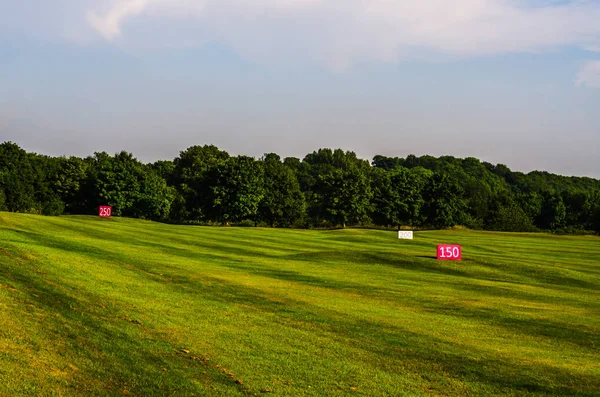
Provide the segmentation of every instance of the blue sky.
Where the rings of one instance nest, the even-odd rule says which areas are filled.
[[[299,157],[322,147],[343,148],[369,160],[375,154],[401,156],[416,154],[471,156],[522,171],[546,170],[564,175],[600,176],[600,1],[420,0],[57,0],[0,0],[0,141],[10,140],[33,152],[86,156],[96,151],[128,150],[143,161],[172,158],[190,145],[213,144],[234,154],[246,154],[258,157],[267,152]]]

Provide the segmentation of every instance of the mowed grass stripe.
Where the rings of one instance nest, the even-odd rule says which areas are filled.
[[[326,231],[231,228],[185,227],[122,219],[101,220],[93,217],[48,218],[0,213],[0,313],[3,319],[0,346],[12,346],[0,355],[0,394],[112,395],[127,392],[133,395],[245,395],[267,390],[279,395],[325,395],[330,394],[381,395],[595,395],[599,388],[599,238],[485,233],[461,230],[418,232],[414,241],[399,241],[393,232],[355,229]],[[463,262],[440,262],[433,259],[437,243],[463,243]]]

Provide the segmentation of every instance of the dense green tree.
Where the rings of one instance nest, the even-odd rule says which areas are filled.
[[[65,203],[65,213],[85,213],[88,206],[85,202],[90,198],[83,188],[87,184],[89,163],[78,157],[60,157],[55,159],[56,165],[48,175],[49,184],[56,197]]]
[[[156,174],[166,181],[168,185],[174,185],[174,181],[173,179],[175,171],[175,162],[166,160],[160,160],[151,164],[150,167]]]
[[[259,205],[264,196],[264,179],[262,165],[252,157],[244,156],[229,157],[218,167],[214,168],[210,176],[211,204],[209,218],[224,224],[250,219],[256,222],[257,218]]]
[[[31,161],[32,156],[15,144],[11,142],[5,142],[0,145],[0,189],[4,192],[5,200],[4,206],[8,211],[19,212],[41,212],[40,204],[36,200],[35,191],[38,175]]]
[[[71,214],[95,214],[99,204],[113,205],[115,215],[181,222],[239,222],[247,219],[276,226],[309,225],[338,226],[367,224],[372,220],[377,225],[444,227],[460,224],[473,228],[510,231],[549,230],[572,232],[579,230],[598,230],[600,207],[600,180],[583,177],[566,177],[541,171],[526,173],[512,171],[503,164],[493,165],[471,157],[467,158],[422,156],[393,157],[375,156],[371,164],[357,157],[355,153],[323,148],[308,154],[301,160],[292,156],[281,160],[277,154],[267,154],[260,162],[245,156],[233,157],[212,145],[189,147],[172,161],[164,160],[143,164],[125,151],[112,156],[102,152],[85,158],[69,157],[53,157],[27,152],[14,143],[5,142],[0,145],[0,210],[27,212],[50,215]]]
[[[591,229],[594,231],[598,234],[600,234],[600,207],[599,207],[594,210],[591,221]]]
[[[324,220],[334,225],[340,225],[344,227],[350,224],[360,224],[368,219],[370,199],[370,189],[366,173],[362,173],[358,170],[350,170],[334,169],[329,174],[319,175],[317,183],[315,187],[315,197],[317,205],[321,207],[321,215]]]
[[[397,157],[388,157],[379,155],[373,156],[372,167],[377,168],[384,170],[391,170],[398,167],[403,167],[405,162],[404,159]]]
[[[264,222],[268,223],[271,227],[276,226],[280,226],[287,227],[293,225],[298,224],[304,215],[305,209],[305,201],[298,182],[296,175],[292,169],[282,163],[280,158],[277,154],[271,153],[265,155],[262,161],[264,173],[264,196],[261,201],[258,209],[259,219]]]
[[[59,215],[63,214],[65,207],[65,203],[55,192],[52,187],[51,181],[52,175],[58,172],[60,166],[58,159],[48,156],[29,153],[30,162],[32,166],[34,177],[32,181],[34,189],[34,195],[36,211],[44,215]]]
[[[132,216],[139,218],[143,218],[159,220],[167,220],[171,211],[171,206],[175,197],[175,188],[167,186],[166,180],[159,175],[150,167],[143,166],[137,169],[137,176],[140,182],[140,191],[134,206],[131,212]]]
[[[420,167],[409,169],[397,166],[387,171],[383,168],[374,168],[372,175],[373,197],[373,210],[372,217],[374,222],[379,225],[394,226],[408,225],[415,226],[419,225],[422,221],[421,213],[424,202],[423,196],[425,188],[429,183],[433,173]]]
[[[589,208],[590,206],[589,214],[589,218],[585,220],[585,229],[594,231],[600,235],[600,190],[592,190],[589,195]]]
[[[295,157],[286,157],[283,161],[284,166],[285,166],[290,169],[297,175],[300,169],[302,164],[301,160]]]
[[[510,170],[506,165],[502,164],[493,165],[489,163],[483,162],[484,166],[493,174],[498,176],[504,179],[508,184],[513,185],[517,185],[518,181],[523,174],[519,173],[515,173]]]
[[[544,200],[541,194],[532,191],[527,193],[520,192],[515,195],[515,199],[518,204],[524,211],[531,220],[536,220],[540,217]]]
[[[568,227],[575,229],[585,229],[590,227],[589,221],[592,215],[592,211],[591,192],[570,188],[561,192],[561,197],[565,205],[566,217],[565,222]]]
[[[516,202],[508,202],[498,207],[494,212],[487,228],[491,230],[511,232],[532,232],[537,230],[533,223],[532,219],[527,214]]]
[[[2,188],[0,186],[0,211],[5,211],[7,210],[6,203],[6,197],[4,192]]]
[[[490,216],[491,210],[490,205],[493,195],[489,186],[480,180],[473,178],[469,178],[462,183],[462,184],[466,210],[465,226],[474,229],[482,229],[485,227],[486,221]]]
[[[465,225],[472,228],[482,228],[489,224],[489,219],[495,216],[498,208],[493,206],[493,204],[504,198],[512,204],[513,200],[513,194],[507,182],[501,177],[490,172],[485,165],[477,159],[470,157],[456,163],[458,167],[450,172],[456,180],[460,181],[463,188],[463,197],[465,202],[467,219]],[[506,204],[501,205],[506,207]]]
[[[547,192],[542,195],[543,199],[541,211],[537,219],[536,223],[541,229],[552,230],[562,229],[566,224],[567,215],[566,211],[566,207],[560,195]]]
[[[136,174],[136,169],[139,165],[130,153],[122,151],[114,156],[110,156],[105,152],[95,153],[96,171],[95,186],[97,205],[109,205],[113,207],[113,214],[117,216],[130,216],[134,214],[135,210],[134,206],[140,194],[140,182]]]
[[[329,149],[320,149],[320,150],[307,155],[303,161],[305,169],[299,173],[299,178],[304,188],[307,199],[308,211],[314,222],[318,224],[324,222],[331,225],[339,225],[344,227],[350,224],[359,224],[367,221],[370,210],[372,195],[370,179],[370,166],[368,162],[357,158],[355,152],[345,152],[340,149],[333,151]]]
[[[424,213],[426,217],[426,224],[440,228],[451,227],[461,223],[461,219],[465,218],[464,210],[465,205],[462,199],[462,187],[458,182],[446,173],[435,173],[429,184],[425,190],[424,196],[426,204],[424,207]]]
[[[167,219],[174,196],[173,189],[167,187],[166,181],[162,178],[150,167],[143,164],[134,158],[132,154],[123,151],[111,157],[104,152],[95,154],[95,179],[96,205],[113,205],[113,214],[119,216],[154,219]]]
[[[183,221],[187,220],[204,221],[213,220],[213,192],[210,178],[214,178],[218,172],[218,168],[222,167],[229,158],[229,154],[212,145],[193,146],[181,152],[179,156],[174,161],[174,167],[171,180],[177,191],[175,202],[172,213],[176,220]]]

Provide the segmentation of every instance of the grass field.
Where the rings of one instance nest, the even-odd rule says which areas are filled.
[[[394,232],[352,229],[327,231],[172,226],[136,220],[87,217],[45,217],[0,212],[0,396],[99,395],[159,396],[314,395],[413,396],[560,395],[600,396],[600,238],[477,232],[463,230],[419,232],[412,241],[400,241]],[[435,261],[436,243],[463,244],[462,262]]]

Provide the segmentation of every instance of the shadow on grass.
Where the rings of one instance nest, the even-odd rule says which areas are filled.
[[[57,227],[70,232],[77,231],[79,236],[87,236],[102,241],[113,241],[121,243],[125,242],[129,245],[143,247],[147,246],[167,250],[172,249],[174,244],[191,247],[185,250],[191,253],[198,252],[197,248],[210,248],[218,246],[220,250],[240,256],[248,256],[265,255],[272,256],[297,253],[300,249],[292,249],[283,238],[278,239],[264,236],[260,236],[260,244],[256,244],[256,240],[230,233],[220,235],[219,233],[185,234],[183,238],[178,234],[168,234],[164,231],[158,232],[125,226],[114,230],[101,229],[97,227],[90,227],[86,225],[77,226],[57,224]],[[165,236],[171,245],[158,243],[149,240],[149,238],[159,241],[165,241]],[[211,233],[219,229],[210,228]],[[268,253],[272,251],[278,252],[276,254]],[[227,232],[233,229],[226,229]]]
[[[525,299],[539,299],[543,296],[514,290],[507,292],[506,288],[487,286],[481,288],[476,284],[477,280],[510,283],[549,286],[542,281],[551,277],[542,269],[526,269],[524,273],[536,272],[542,280],[532,283],[518,271],[524,267],[514,266],[510,269],[515,277],[501,277],[502,271],[495,277],[478,274],[468,266],[458,267],[443,261],[432,261],[433,257],[413,257],[390,252],[341,251],[333,250],[311,252],[289,255],[275,255],[259,254],[255,251],[238,249],[224,249],[220,246],[215,247],[213,252],[198,252],[193,249],[182,248],[160,243],[132,241],[131,246],[149,247],[175,258],[179,257],[199,262],[208,261],[258,274],[269,275],[283,280],[303,282],[314,285],[345,290],[356,288],[361,290],[361,284],[344,282],[336,283],[270,266],[253,262],[252,258],[258,255],[266,258],[287,261],[301,261],[316,264],[342,266],[346,263],[372,265],[381,265],[413,272],[434,274],[452,277],[453,283],[464,286],[473,285],[476,291],[488,294],[492,291],[499,296],[509,296]],[[137,267],[156,275],[155,268],[162,266],[156,261],[146,260],[142,261],[138,256],[117,250],[100,248],[107,245],[92,242],[88,243],[64,239],[49,235],[15,230],[14,232],[23,236],[30,241],[39,243],[45,246],[124,264],[135,262]],[[600,291],[600,286],[592,282],[551,274],[556,282],[549,285],[565,289],[577,287]],[[504,271],[507,266],[473,261],[469,261],[477,266],[488,267]],[[581,305],[582,301],[560,298],[569,303]]]
[[[508,310],[503,310],[495,306],[474,308],[457,305],[448,302],[442,303],[432,300],[425,305],[436,312],[472,319],[485,323],[503,327],[508,330],[536,337],[542,337],[573,344],[592,351],[597,351],[600,356],[600,336],[594,331],[576,324],[554,321],[548,319],[531,317],[518,313],[512,313]],[[491,301],[499,297],[517,298],[522,302],[538,302],[542,301],[538,295],[526,294],[492,286],[454,282],[442,284],[461,290],[469,292],[469,297],[474,292],[487,297]],[[566,307],[564,298],[554,298],[554,303],[557,308],[562,307],[567,313],[569,309],[577,309],[588,308],[596,311],[600,311],[600,303],[589,304],[576,301],[568,302],[570,306]]]
[[[462,277],[472,277],[468,270],[459,270],[455,268],[451,268],[441,262],[422,259],[431,259],[428,257],[422,257],[400,254],[393,251],[347,251],[329,250],[325,251],[310,252],[294,255],[289,255],[284,258],[287,260],[295,260],[316,263],[329,263],[333,264],[356,263],[364,263],[365,266],[372,265],[381,265],[399,269],[444,275]]]
[[[394,326],[326,309],[303,302],[267,294],[259,290],[227,282],[220,279],[212,279],[210,285],[200,286],[193,282],[184,282],[184,277],[180,277],[181,286],[189,293],[198,296],[200,300],[215,301],[229,305],[233,304],[253,308],[278,317],[280,323],[292,329],[305,328],[356,348],[366,351],[370,357],[368,365],[388,370],[393,361],[400,367],[407,367],[415,374],[431,377],[430,382],[444,384],[443,376],[436,375],[440,372],[463,381],[483,384],[497,391],[509,389],[522,392],[538,392],[551,395],[571,395],[576,392],[589,393],[600,386],[600,380],[590,375],[576,374],[560,368],[537,362],[524,363],[517,357],[512,359],[488,352],[483,353],[472,347],[409,331],[401,326]],[[506,321],[501,318],[497,322],[504,327],[538,336],[540,328],[533,328],[525,322]],[[573,333],[570,338],[590,337],[588,335]],[[473,312],[472,318],[488,321],[489,317],[479,317]],[[561,334],[563,340],[570,340],[567,334]],[[554,326],[549,320],[544,326]],[[472,358],[482,355],[486,358]]]
[[[308,253],[299,255],[285,256],[286,259],[303,260],[314,262],[326,262],[330,259],[338,261],[350,260],[381,264],[407,270],[444,275],[453,277],[451,282],[441,283],[448,287],[484,295],[491,298],[500,297],[514,298],[529,301],[539,301],[550,300],[558,304],[568,304],[574,307],[590,307],[600,309],[600,304],[596,305],[565,297],[548,298],[542,295],[497,286],[476,284],[477,280],[472,278],[467,271],[461,271],[446,267],[443,262],[419,260],[412,261],[402,257],[398,258],[392,253],[374,253],[354,252],[342,255],[337,251],[322,251],[314,253]],[[188,250],[151,243],[171,255],[200,260],[205,257],[213,261],[221,261],[220,265],[247,273],[286,281],[290,281],[333,290],[352,292],[366,296],[391,301],[398,300],[398,289],[377,287],[359,283],[322,278],[293,271],[273,268],[265,265],[259,266],[250,263],[233,261],[226,255],[198,254]],[[143,263],[128,255],[108,250],[101,249],[96,246],[66,241],[44,234],[33,234],[29,232],[20,232],[46,246],[82,253],[100,260],[107,260],[125,264],[130,268],[143,273],[144,277],[149,277],[155,282],[164,282],[178,284],[189,284],[189,278],[181,274],[181,269],[173,269],[154,263]],[[530,325],[526,322],[521,324],[524,331],[536,336],[550,336],[572,340],[568,337],[569,329],[562,329],[562,325],[545,324],[540,326]],[[579,336],[572,339],[573,343],[588,346],[595,341],[590,335],[573,328],[572,333]],[[489,317],[485,313],[473,314],[474,318],[480,315],[482,320],[496,319],[496,325],[502,325],[504,320],[499,320],[493,315]],[[514,319],[506,318],[506,327],[510,328],[517,324]],[[457,315],[465,315],[468,311],[456,310]],[[436,310],[444,311],[447,307],[440,306]],[[425,302],[414,302],[415,305],[428,304]],[[159,278],[157,277],[159,273],[164,274]]]
[[[459,270],[441,263],[430,261],[435,256],[421,255],[412,257],[389,251],[333,250],[329,249],[305,252],[300,252],[296,249],[287,248],[284,241],[271,238],[269,240],[277,241],[277,245],[264,245],[265,236],[258,245],[249,239],[232,242],[230,238],[222,238],[205,235],[200,236],[197,242],[204,252],[195,248],[192,235],[184,239],[170,234],[167,240],[190,248],[176,247],[167,243],[158,243],[135,237],[135,233],[126,236],[116,235],[89,227],[77,226],[76,230],[82,235],[103,241],[116,241],[121,242],[125,239],[130,246],[147,247],[174,256],[197,260],[207,259],[221,262],[234,261],[243,261],[248,262],[248,258],[260,257],[272,259],[294,260],[314,263],[333,264],[355,263],[378,264],[413,271],[425,272],[470,278],[477,277],[494,281],[502,281],[497,278],[492,279],[482,275],[475,274],[471,269]],[[568,289],[574,287],[595,290],[600,290],[600,283],[570,276],[560,270],[539,265],[523,264],[514,264],[474,261],[480,267],[489,268],[491,272],[506,275],[505,281],[518,280],[535,284],[550,284]],[[92,253],[94,248],[87,244],[73,246]],[[19,231],[34,239],[41,235],[27,231]],[[164,234],[154,233],[156,239],[164,239]],[[212,253],[205,252],[207,248],[217,247]],[[67,225],[58,225],[64,229],[73,230]],[[63,246],[73,242],[62,242]]]
[[[121,394],[122,389],[137,395],[214,395],[229,389],[230,394],[244,395],[243,389],[215,369],[194,361],[180,357],[174,351],[178,348],[165,340],[149,339],[143,328],[121,319],[116,308],[100,308],[97,303],[103,300],[88,291],[70,289],[65,283],[38,274],[36,267],[43,265],[22,252],[18,253],[13,248],[11,262],[0,267],[0,281],[7,281],[27,297],[23,305],[33,305],[44,313],[44,320],[31,330],[45,343],[50,344],[55,340],[61,340],[68,349],[60,351],[59,355],[80,368],[65,386],[75,394],[92,395]],[[51,392],[59,381],[42,372],[37,389]],[[40,355],[48,354],[42,345],[34,347]],[[203,370],[207,371],[206,376],[198,375]],[[24,391],[12,390],[18,394]],[[206,388],[200,386],[204,381]]]
[[[366,351],[370,357],[367,365],[389,369],[389,361],[406,367],[412,372],[441,387],[446,376],[490,387],[495,391],[506,390],[557,395],[591,394],[600,388],[600,381],[591,375],[572,372],[546,364],[528,363],[487,352],[479,352],[475,348],[412,332],[400,326],[394,326],[331,310],[219,279],[204,277],[201,283],[181,270],[167,269],[161,283],[177,292],[190,294],[198,301],[212,301],[227,305],[239,305],[277,316],[290,331],[303,326],[349,346]],[[12,280],[18,284],[40,308],[58,314],[75,327],[79,327],[89,330],[84,336],[85,346],[77,339],[70,341],[73,353],[91,360],[100,360],[101,367],[85,375],[94,379],[109,379],[115,387],[120,387],[131,378],[136,379],[141,390],[163,391],[167,394],[173,390],[194,392],[195,386],[187,376],[169,378],[165,383],[160,383],[153,369],[157,363],[164,366],[169,360],[110,324],[110,316],[91,313],[85,303],[97,301],[98,297],[82,291],[69,291],[66,286],[50,284],[23,267],[11,270]],[[501,326],[518,333],[551,338],[589,348],[597,349],[598,337],[587,332],[548,320],[538,323],[492,312],[437,305],[422,308]],[[287,256],[283,259],[344,263],[344,261],[364,261],[414,271],[446,275],[464,279],[470,276],[468,272],[448,268],[431,261],[412,261],[389,254],[356,252],[344,253],[328,251]],[[158,282],[148,270],[149,265],[123,253],[117,254],[105,249],[62,240],[52,236],[23,232],[25,236],[39,244],[89,255],[104,260],[125,262],[144,279]],[[349,289],[367,294],[371,287],[362,290],[353,283],[335,282],[312,276],[284,270],[252,268],[248,266],[244,270],[279,279],[343,290]],[[482,287],[477,292],[492,296],[499,292]],[[219,387],[234,387],[216,377]],[[473,288],[470,284],[460,285],[452,283],[453,288]],[[183,250],[175,250],[180,255],[196,255]],[[101,351],[99,356],[90,355],[93,351]]]
[[[497,390],[509,389],[524,392],[536,392],[555,395],[564,394],[570,395],[576,392],[586,393],[600,386],[600,381],[589,375],[575,374],[560,368],[538,363],[525,363],[485,352],[485,359],[470,358],[479,353],[471,347],[463,346],[432,337],[412,332],[398,326],[390,326],[379,322],[369,321],[291,299],[286,299],[252,288],[214,278],[205,278],[205,283],[200,284],[183,274],[169,276],[168,285],[176,291],[188,293],[201,301],[212,301],[227,305],[237,305],[253,308],[265,313],[276,315],[285,326],[294,329],[305,326],[318,332],[354,347],[368,351],[373,358],[369,365],[378,366],[388,360],[394,360],[403,365],[407,365],[416,374],[429,374],[431,383],[444,382],[433,374],[441,370],[450,376],[465,381],[484,384]],[[494,320],[498,325],[514,331],[535,336],[549,336],[576,343],[575,338],[595,342],[588,333],[542,331],[542,327],[558,329],[558,325],[548,321],[540,326],[533,326],[525,321],[511,321],[514,319],[501,317]],[[318,278],[298,275],[293,272],[270,272],[269,275],[280,279],[313,283],[320,285],[329,284]],[[493,318],[493,314],[486,316],[476,312],[464,312],[457,315],[487,322]],[[575,385],[572,381],[574,377],[579,380]]]

